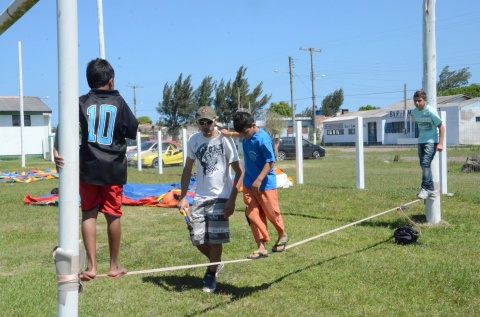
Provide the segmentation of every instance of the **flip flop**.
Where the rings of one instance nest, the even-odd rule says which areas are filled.
[[[81,273],[80,274],[80,280],[83,281],[90,281],[94,280],[95,276],[91,276],[83,272]]]
[[[280,238],[279,241],[278,239],[275,245],[273,246],[272,251],[273,252],[282,252],[286,250],[286,247],[288,243],[289,239],[288,235],[286,239],[284,242],[279,242]],[[284,247],[280,250],[277,248],[280,247],[282,246]]]
[[[246,258],[250,259],[255,260],[267,257],[270,255],[268,253],[264,253],[260,251],[254,251],[254,252]]]
[[[113,279],[117,279],[127,274],[128,271],[124,269],[121,272],[115,275],[106,275],[109,277]]]

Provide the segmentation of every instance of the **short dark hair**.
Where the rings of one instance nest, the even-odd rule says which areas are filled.
[[[93,89],[102,87],[108,84],[109,80],[114,78],[114,69],[107,60],[99,58],[92,60],[88,63],[86,71],[87,81],[90,88]]]
[[[427,100],[427,96],[425,92],[423,90],[419,90],[414,93],[414,97],[412,98],[422,98],[423,100]]]
[[[247,128],[253,127],[252,126],[255,121],[253,117],[250,113],[246,112],[236,112],[233,117],[233,121],[234,129],[236,132],[241,133]]]

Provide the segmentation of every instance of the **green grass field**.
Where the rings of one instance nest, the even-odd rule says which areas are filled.
[[[442,223],[434,227],[425,222],[425,209],[422,202],[414,203],[404,212],[421,225],[422,235],[417,244],[406,246],[395,245],[391,239],[394,229],[409,222],[397,210],[260,260],[227,264],[217,280],[217,291],[213,294],[203,293],[200,287],[205,267],[157,273],[129,275],[117,280],[100,278],[84,283],[85,291],[79,295],[79,316],[379,316],[480,316],[480,254],[479,247],[480,173],[462,174],[462,159],[480,152],[480,147],[448,148],[448,158],[457,158],[448,162],[448,189],[454,196],[441,196]],[[285,224],[292,244],[415,200],[421,177],[415,148],[399,149],[365,153],[365,190],[356,190],[355,153],[327,147],[327,156],[319,160],[305,160],[304,165],[304,184],[278,190]],[[58,208],[24,205],[23,198],[28,194],[39,196],[47,194],[58,185],[58,179],[29,183],[0,183],[0,316],[55,316],[57,307],[56,273],[51,251],[58,243]],[[122,222],[121,262],[130,272],[175,266],[205,263],[206,259],[191,245],[183,218],[176,209],[125,206]],[[245,259],[256,247],[245,218],[243,200],[239,194],[236,210],[230,221],[232,242],[224,247],[224,261]],[[141,172],[129,168],[129,182],[144,184],[180,182],[181,167],[164,167],[164,175],[158,175],[156,170],[145,169]],[[108,270],[108,248],[105,219],[100,215],[97,227],[98,270],[101,275]],[[27,168],[21,169],[19,159],[0,158],[0,170],[4,172],[53,168],[53,164],[36,157],[27,157]],[[286,160],[276,164],[295,179],[295,160]],[[271,248],[277,237],[270,225],[272,236]]]

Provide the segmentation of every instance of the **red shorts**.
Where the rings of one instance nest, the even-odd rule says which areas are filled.
[[[85,183],[84,181],[80,181],[80,188],[79,188],[81,200],[81,207],[82,211],[89,211],[93,209],[98,206],[98,211],[117,217],[122,217],[122,209],[121,211],[123,192],[123,185],[102,186]]]

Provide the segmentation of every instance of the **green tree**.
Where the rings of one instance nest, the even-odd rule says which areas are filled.
[[[176,82],[172,85],[165,84],[163,92],[163,101],[159,103],[156,109],[161,116],[159,121],[160,125],[167,126],[169,129],[169,133],[174,140],[178,140],[178,136],[181,128],[184,125],[192,122],[197,108],[193,101],[193,89],[191,83],[191,74],[184,80],[182,79],[183,75],[181,73]]]
[[[310,117],[311,119],[312,115],[312,108],[309,108],[309,107],[305,109],[299,114],[296,116],[305,117]]]
[[[197,107],[197,109],[204,106],[208,106],[212,107],[214,103],[214,99],[212,96],[215,89],[215,82],[214,82],[212,77],[210,76],[206,76],[202,81],[200,85],[196,90],[194,94],[195,103]]]
[[[239,108],[244,108],[249,109],[253,116],[261,113],[263,107],[268,103],[271,98],[271,95],[262,95],[263,93],[262,83],[258,84],[250,93],[250,87],[248,80],[245,76],[247,68],[242,65],[237,72],[236,78],[233,82],[229,81],[227,83],[222,79],[217,87],[215,99],[214,103],[216,112],[220,122],[231,122],[233,115]]]
[[[291,117],[292,115],[292,109],[289,104],[285,101],[281,101],[278,103],[273,103],[273,101],[270,105],[270,107],[267,112],[268,115],[268,112],[272,112],[277,114],[281,116],[282,117]]]
[[[342,105],[344,100],[343,89],[341,88],[337,90],[336,90],[331,94],[326,96],[322,102],[322,114],[325,116],[332,116],[336,114],[339,110]]]
[[[480,97],[480,85],[476,84],[472,84],[472,85],[464,87],[449,89],[444,91],[438,92],[438,96],[447,96],[451,95],[462,94],[467,95],[471,97]]]
[[[380,109],[382,108],[373,106],[369,105],[365,105],[367,106],[363,106],[359,107],[359,110],[357,111],[365,111],[372,110]]]
[[[137,119],[138,123],[141,124],[152,124],[152,120],[147,116],[143,116],[138,118]]]
[[[449,66],[445,66],[440,75],[439,76],[439,80],[437,83],[437,92],[443,91],[447,90],[461,87],[467,85],[472,73],[468,71],[470,67],[466,67],[456,71],[449,71]]]
[[[267,110],[265,117],[265,124],[264,128],[267,133],[273,138],[277,137],[276,136],[281,134],[287,123],[283,120],[283,116],[277,113],[270,110]]]

